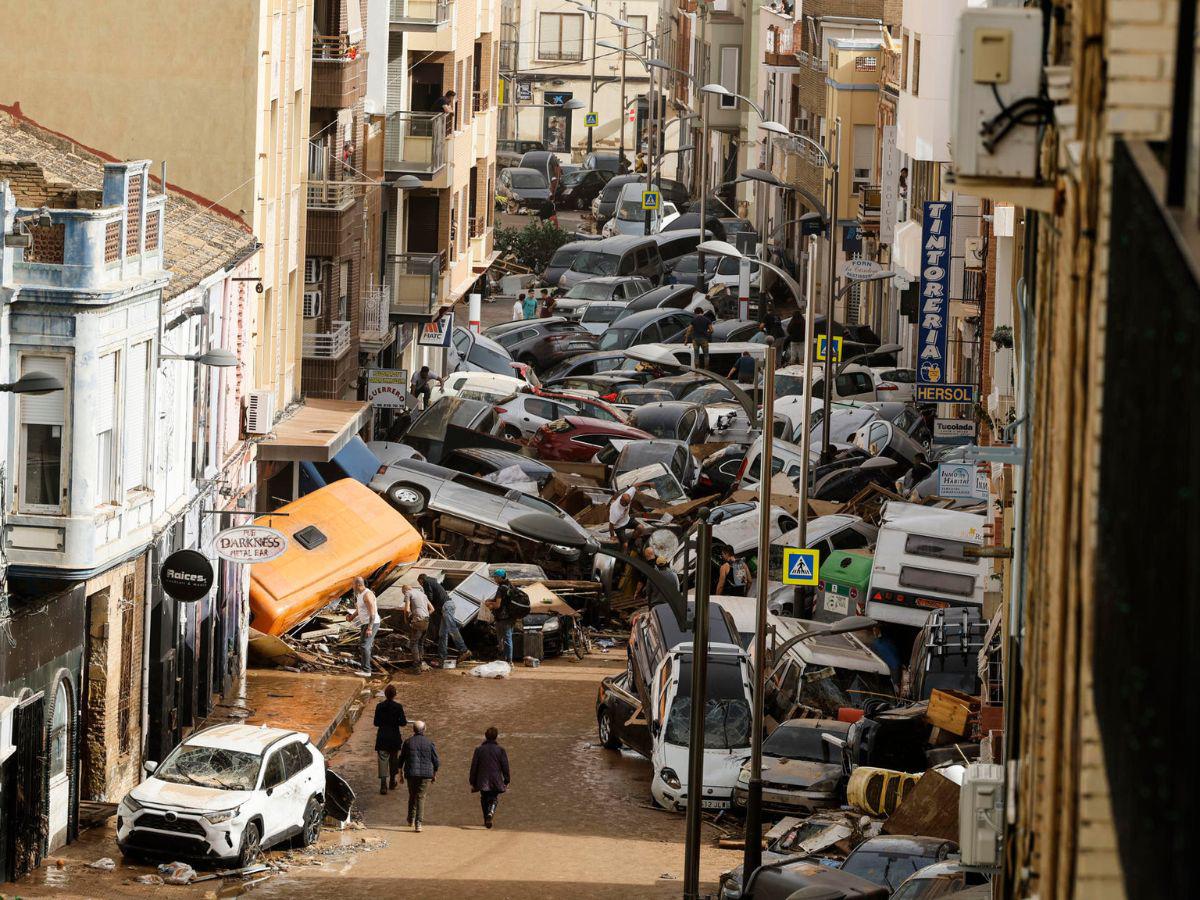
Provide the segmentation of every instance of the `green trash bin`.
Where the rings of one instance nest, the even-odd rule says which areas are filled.
[[[867,551],[834,551],[821,564],[813,618],[817,621],[830,623],[847,616],[864,614],[874,555]]]

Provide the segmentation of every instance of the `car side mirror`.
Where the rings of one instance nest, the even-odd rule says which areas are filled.
[[[158,769],[158,762],[146,760],[143,765],[143,769],[148,776],[152,774]]]
[[[273,793],[274,789],[273,785],[272,787],[268,787],[265,792],[267,796],[271,796]]]

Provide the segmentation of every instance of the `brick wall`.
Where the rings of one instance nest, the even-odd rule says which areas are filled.
[[[0,159],[0,180],[8,180],[19,205],[28,207],[45,205],[54,208],[68,209],[83,208],[95,208],[99,205],[92,196],[94,191],[85,192],[84,203],[80,203],[79,191],[72,185],[60,182],[48,182],[41,166],[34,162]]]
[[[84,735],[81,757],[80,799],[115,802],[141,780],[142,662],[146,567],[146,557],[142,556],[112,569],[87,583],[88,622],[85,666]]]

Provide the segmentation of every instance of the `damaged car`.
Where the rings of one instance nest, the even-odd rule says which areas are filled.
[[[130,791],[117,806],[117,844],[126,857],[142,855],[230,863],[242,868],[254,861],[265,849],[289,840],[304,848],[317,841],[326,810],[326,769],[324,757],[302,732],[240,724],[218,725],[195,733],[176,747],[161,764],[146,762],[147,780]]]

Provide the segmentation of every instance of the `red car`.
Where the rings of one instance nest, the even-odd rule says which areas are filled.
[[[589,462],[598,451],[607,447],[610,439],[637,440],[648,440],[653,438],[650,434],[639,429],[613,422],[578,416],[570,416],[542,425],[535,433],[529,445],[535,457],[544,461]]]

